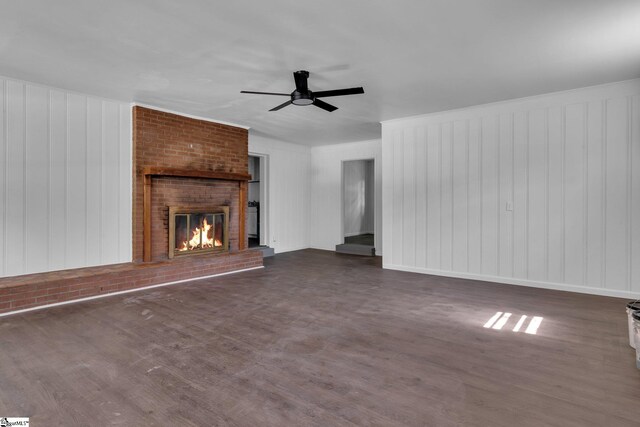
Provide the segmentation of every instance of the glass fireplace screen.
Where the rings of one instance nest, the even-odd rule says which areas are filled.
[[[223,207],[217,212],[183,212],[170,208],[170,227],[169,258],[179,255],[213,251],[228,251],[228,207]]]

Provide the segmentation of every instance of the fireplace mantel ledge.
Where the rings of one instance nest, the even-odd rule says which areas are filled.
[[[252,178],[250,174],[235,173],[222,171],[198,170],[176,168],[164,167],[143,167],[143,175],[148,176],[169,176],[173,177],[196,178],[227,180],[238,181],[248,181]]]

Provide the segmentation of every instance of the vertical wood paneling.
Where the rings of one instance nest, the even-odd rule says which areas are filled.
[[[428,141],[427,146],[427,232],[428,239],[427,244],[427,268],[440,269],[441,263],[441,199],[441,194],[440,175],[441,177],[440,129],[440,125],[430,125],[428,128],[427,137]]]
[[[119,210],[120,181],[109,177],[119,177],[119,104],[112,102],[104,102],[102,118],[102,150],[101,154],[102,160],[101,189],[101,258],[100,262],[104,264],[110,264],[118,261],[118,233],[112,232],[119,229],[119,222],[118,218]]]
[[[596,287],[602,287],[604,279],[603,274],[603,264],[602,249],[604,245],[603,233],[604,213],[603,162],[603,101],[593,101],[588,104],[587,115],[587,162],[586,166],[587,172],[586,192],[587,206],[587,221],[588,226],[585,238],[587,249],[585,280],[587,286]]]
[[[25,136],[25,86],[17,82],[8,81],[6,94],[7,104],[7,154],[5,168],[7,193],[4,201],[6,215],[5,219],[6,261],[4,275],[15,275],[26,271],[26,242],[25,235],[26,220],[25,207],[26,201],[25,192],[25,153],[26,149]]]
[[[452,269],[458,271],[467,271],[468,267],[467,263],[468,259],[467,253],[468,233],[467,223],[468,219],[467,210],[468,190],[468,129],[466,121],[456,121],[453,125],[453,138],[452,161],[453,167],[452,171],[453,181],[453,245],[452,250],[453,256],[452,265]]]
[[[501,114],[499,118],[499,148],[500,156],[499,160],[500,180],[499,184],[500,190],[498,207],[500,220],[499,239],[499,264],[498,273],[500,276],[513,277],[513,210],[507,210],[507,204],[512,204],[514,196],[513,189],[513,176],[514,172],[513,163],[513,114]]]
[[[528,224],[528,160],[529,156],[528,141],[528,113],[517,112],[514,116],[514,184],[513,217],[514,229],[513,276],[519,278],[524,279],[528,278],[528,240],[529,235]]]
[[[382,240],[383,244],[382,251],[383,261],[393,259],[393,246],[394,248],[393,228],[391,225],[395,220],[393,217],[393,199],[394,181],[393,177],[394,157],[394,145],[395,141],[392,131],[383,128],[382,136],[383,142],[381,143],[382,171],[382,180],[381,184],[382,190],[382,216],[381,220],[382,224]],[[428,250],[428,245],[429,239],[427,234],[425,241],[426,252]],[[428,147],[428,142],[425,136],[425,152]],[[428,195],[428,188],[425,192],[425,199]],[[424,165],[427,165],[426,157]]]
[[[402,223],[403,249],[404,247],[402,258],[404,263],[415,265],[416,259],[415,253],[416,243],[416,166],[415,128],[407,128],[403,134],[404,148],[403,153],[404,157],[403,162],[403,167],[400,171],[402,174],[403,189],[402,212]]]
[[[103,132],[102,128],[103,120],[103,108],[101,100],[89,97],[87,101],[86,178],[86,203],[85,207],[86,217],[85,230],[87,265],[97,265],[101,263],[102,253],[101,237],[104,233],[102,218],[103,208],[102,192],[103,186]]]
[[[548,135],[549,141],[547,175],[548,185],[547,216],[548,220],[547,249],[547,280],[556,283],[564,283],[564,256],[565,252],[564,237],[564,164],[564,117],[563,108],[554,106],[548,110]]]
[[[2,235],[0,253],[0,277],[109,263],[126,262],[131,260],[131,168],[130,106],[11,80],[4,80],[1,85],[2,115],[0,164],[3,168],[0,180],[0,228]],[[125,244],[117,244],[121,238]]]
[[[119,146],[119,152],[118,173],[120,194],[133,194],[132,185],[132,150],[131,137],[132,133],[131,124],[131,111],[128,105],[120,105],[119,110],[119,118],[118,122],[119,136],[118,142]],[[118,251],[121,259],[132,259],[132,197],[119,197],[118,227],[119,243]]]
[[[453,160],[452,153],[452,123],[443,123],[440,129],[440,165],[441,174],[439,180],[441,184],[440,193],[440,222],[441,226],[440,249],[441,256],[440,269],[451,270],[452,266],[452,249],[453,227],[453,171],[452,164]]]
[[[482,209],[481,213],[482,231],[481,243],[482,274],[497,275],[498,253],[498,215],[497,206],[499,198],[499,154],[498,149],[499,145],[497,129],[497,116],[482,118],[481,149],[481,162],[482,166],[481,181],[481,191]]]
[[[528,119],[528,138],[527,190],[528,198],[527,202],[528,210],[528,246],[527,250],[528,258],[527,263],[529,280],[547,281],[547,218],[546,214],[547,208],[547,187],[546,183],[547,177],[547,119],[546,110],[539,109],[530,112]]]
[[[480,121],[474,118],[469,121],[468,137],[469,141],[468,145],[469,149],[468,158],[468,210],[467,214],[468,234],[468,272],[479,274],[481,273],[481,249],[482,238],[481,209],[481,188],[480,173],[481,169],[480,144]]]
[[[67,173],[67,264],[67,268],[81,267],[88,264],[87,259],[87,213],[86,209],[87,181],[87,99],[81,95],[67,94],[67,124],[68,128]]]
[[[403,221],[404,185],[403,181],[404,165],[404,142],[402,139],[402,131],[396,131],[393,136],[394,143],[393,146],[394,150],[393,157],[393,181],[394,185],[392,194],[393,200],[392,207],[393,205],[392,214],[394,220],[392,228],[393,238],[392,244],[393,249],[392,254],[394,264],[395,263],[403,264],[403,232],[404,226]]]
[[[67,200],[67,101],[65,93],[58,91],[50,91],[50,139],[49,144],[50,158],[49,191],[50,197],[48,230],[49,236],[49,269],[54,270],[60,270],[65,268],[67,247],[67,225],[66,221],[67,215],[66,206]]]
[[[416,163],[416,224],[415,234],[416,254],[416,267],[426,268],[427,246],[427,171],[426,167],[427,163],[427,153],[426,128],[421,126],[416,129],[415,165]]]
[[[384,219],[385,227],[397,227],[397,211],[405,221],[425,215],[426,228],[418,218],[412,234],[412,222],[405,224],[402,234],[392,233],[394,242],[383,262],[388,267],[469,277],[487,277],[493,280],[623,296],[640,292],[640,138],[640,79],[556,94],[383,123],[383,146],[404,162],[394,162],[394,174],[385,175],[395,204],[393,216]],[[407,150],[407,129],[427,128],[425,153]],[[421,237],[425,239],[427,263],[422,262]],[[412,158],[418,162],[408,172],[406,162]],[[413,188],[413,172],[415,167],[418,186]],[[414,261],[410,251],[421,254]]]
[[[586,137],[585,133],[586,107],[583,103],[566,106],[565,133],[565,161],[564,184],[565,191],[564,230],[565,251],[564,256],[565,283],[579,285],[585,284],[584,250],[585,246],[585,190],[584,154]]]
[[[26,242],[25,270],[31,272],[38,272],[47,271],[49,267],[49,234],[48,230],[49,222],[49,156],[49,91],[43,87],[33,86],[26,86],[26,139],[25,164],[26,192],[26,227],[25,232]]]
[[[606,101],[605,164],[605,196],[605,216],[606,220],[605,237],[605,282],[607,287],[627,289],[628,283],[627,233],[631,230],[627,230],[627,203],[629,203],[627,191],[628,179],[628,139],[629,135],[628,108],[628,98],[622,98],[610,99]]]

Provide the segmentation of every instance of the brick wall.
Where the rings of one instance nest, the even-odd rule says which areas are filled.
[[[142,169],[149,166],[240,173],[248,173],[248,131],[241,128],[195,119],[137,106],[133,108],[133,186],[134,190],[133,209],[133,262],[142,262],[143,254],[143,188]],[[156,220],[163,221],[152,216],[152,227],[158,227]],[[159,239],[156,235],[152,237],[153,245]]]

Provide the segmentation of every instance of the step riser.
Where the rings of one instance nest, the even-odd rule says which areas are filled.
[[[336,245],[336,252],[339,253],[355,255],[366,256],[375,256],[375,248],[370,246],[361,245],[345,244]]]

